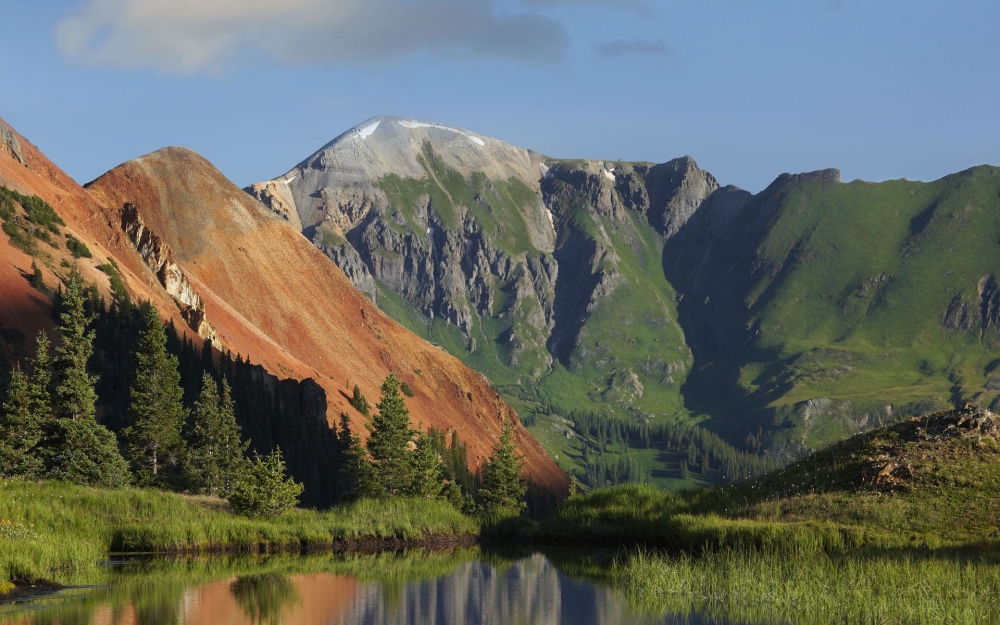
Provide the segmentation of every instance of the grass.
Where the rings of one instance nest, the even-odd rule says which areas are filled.
[[[611,572],[612,583],[623,590],[629,602],[644,612],[695,615],[713,622],[767,623],[772,622],[817,623],[968,623],[995,622],[1000,616],[1000,566],[995,557],[965,554],[900,552],[850,556],[813,554],[791,558],[782,553],[727,550],[695,557],[685,555],[673,557],[644,550],[616,561]]]
[[[669,242],[666,257],[676,264],[675,284],[685,295],[681,318],[700,358],[685,394],[692,409],[715,417],[715,430],[732,432],[735,440],[760,425],[771,428],[776,446],[806,450],[819,448],[872,425],[872,421],[913,402],[930,402],[941,408],[968,398],[987,406],[997,398],[997,391],[987,387],[998,341],[996,320],[983,319],[979,282],[996,272],[1000,231],[1000,168],[978,167],[928,183],[904,181],[836,183],[801,179],[761,195],[724,231],[706,244],[705,231]],[[807,419],[801,403],[819,396],[833,400],[829,408]],[[966,313],[965,329],[945,320],[952,306]],[[719,335],[718,328],[746,328],[746,332]],[[698,284],[687,282],[695,274]]]
[[[880,549],[978,547],[993,549],[1000,544],[1000,518],[994,504],[1000,497],[1000,417],[974,407],[909,420],[857,436],[758,479],[726,487],[717,486],[668,494],[647,486],[623,486],[572,497],[563,503],[554,516],[529,529],[528,534],[545,540],[651,544],[694,553],[730,548],[752,548],[800,553],[841,552],[864,548]]]
[[[18,534],[11,540],[0,532],[0,580],[59,580],[70,572],[89,570],[110,552],[208,551],[226,548],[253,550],[260,548],[321,548],[335,541],[362,539],[394,539],[415,540],[434,535],[463,535],[478,532],[478,524],[442,501],[406,499],[366,500],[326,511],[296,510],[274,519],[252,519],[229,514],[222,501],[141,489],[103,490],[52,482],[7,481],[0,490],[0,520]]]

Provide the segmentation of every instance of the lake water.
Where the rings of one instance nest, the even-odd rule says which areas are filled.
[[[516,556],[485,555],[475,548],[450,551],[334,556],[152,560],[112,563],[98,575],[80,579],[80,585],[14,605],[0,606],[0,624],[117,625],[239,625],[369,624],[374,625],[503,625],[507,624],[580,625],[675,623],[703,623],[695,614],[680,618],[636,614],[619,592],[599,580],[610,559],[583,557],[548,557],[539,553]]]

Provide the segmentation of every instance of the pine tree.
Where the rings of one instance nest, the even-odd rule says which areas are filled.
[[[412,468],[409,446],[415,432],[409,428],[409,412],[399,391],[399,382],[395,375],[390,373],[381,386],[381,401],[376,405],[378,412],[372,419],[373,431],[367,442],[368,451],[375,463],[374,467],[377,481],[385,490],[388,495],[403,495],[411,485],[410,475]]]
[[[431,435],[421,434],[416,443],[416,448],[411,455],[411,481],[407,494],[414,497],[435,498],[441,494],[443,486],[441,474],[441,463]]]
[[[374,467],[366,450],[362,444],[360,436],[352,433],[350,429],[350,417],[345,413],[341,413],[338,435],[338,445],[342,451],[343,457],[338,484],[338,494],[340,501],[345,502],[353,501],[363,498],[383,497],[386,493],[377,480]]]
[[[287,476],[285,464],[282,458],[280,448],[276,448],[274,452],[263,458],[258,455],[245,474],[235,483],[233,491],[228,500],[232,509],[237,512],[249,516],[276,516],[295,506],[304,487]]]
[[[28,378],[19,368],[15,368],[11,375],[7,396],[0,413],[0,476],[34,478],[41,470],[31,452],[41,433],[32,410],[32,400]]]
[[[87,419],[93,420],[96,412],[95,405],[97,398],[95,388],[96,378],[87,374],[87,363],[91,356],[94,331],[86,329],[91,320],[85,313],[84,306],[85,298],[83,281],[78,271],[74,269],[70,276],[63,301],[64,311],[60,316],[60,330],[62,338],[62,344],[56,351],[58,355],[54,364],[54,408],[57,417],[75,420]]]
[[[490,457],[482,469],[482,485],[479,491],[480,501],[484,513],[489,516],[516,516],[524,513],[527,507],[524,501],[526,486],[523,474],[523,465],[514,443],[511,425],[508,420],[504,425],[499,442],[494,446]]]
[[[123,430],[126,446],[126,454],[137,480],[140,485],[166,484],[175,481],[184,450],[181,429],[188,414],[184,406],[177,358],[166,352],[166,336],[156,308],[151,305],[145,309],[146,326],[140,338],[136,361],[135,378],[131,388],[131,403],[129,409],[131,425]]]
[[[82,279],[78,271],[73,270],[62,303],[65,310],[61,315],[62,344],[53,365],[53,394],[52,401],[54,416],[42,424],[42,435],[37,456],[44,465],[44,477],[93,486],[118,487],[128,484],[130,478],[127,465],[118,451],[117,441],[113,433],[94,420],[96,396],[94,385],[96,379],[87,373],[87,363],[91,356],[94,331],[87,331],[88,317],[84,311],[85,297]]]
[[[213,495],[228,496],[232,491],[232,486],[239,474],[246,470],[246,461],[243,455],[249,444],[241,442],[240,432],[235,420],[234,408],[227,382],[223,381],[223,393],[221,398],[214,378],[206,372],[203,376],[201,393],[195,404],[191,425],[186,438],[188,449],[184,469],[189,487],[195,492]]]

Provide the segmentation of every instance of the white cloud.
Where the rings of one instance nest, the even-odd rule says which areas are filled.
[[[68,57],[87,62],[123,67],[156,67],[172,71],[187,72],[226,67],[248,53],[263,54],[280,62],[299,63],[385,60],[427,51],[466,55],[509,57],[544,61],[558,57],[567,42],[564,30],[553,19],[530,13],[515,15],[497,13],[494,0],[86,0],[58,25],[56,35],[61,49]]]

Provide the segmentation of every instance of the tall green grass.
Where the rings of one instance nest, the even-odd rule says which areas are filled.
[[[325,511],[294,510],[274,519],[251,519],[230,514],[221,500],[137,489],[101,490],[51,482],[6,481],[0,487],[0,522],[13,529],[0,534],[0,580],[34,581],[43,579],[58,580],[73,572],[91,569],[110,552],[146,552],[283,549],[323,548],[338,540],[389,539],[415,540],[434,535],[464,535],[478,532],[478,522],[462,515],[446,502],[418,499],[365,500]]]
[[[617,560],[611,570],[612,583],[622,589],[630,602],[642,611],[686,616],[697,613],[703,623],[707,617],[713,621],[749,623],[973,623],[996,622],[1000,616],[1000,564],[993,558],[947,554],[896,552],[852,556],[815,554],[790,557],[785,553],[738,550],[725,550],[696,557],[685,555],[672,557],[644,550]]]

